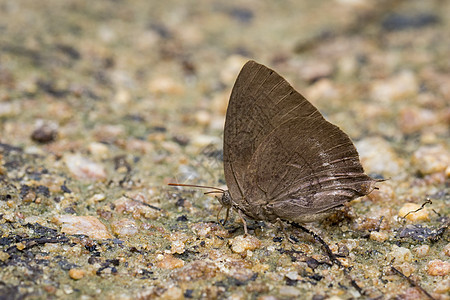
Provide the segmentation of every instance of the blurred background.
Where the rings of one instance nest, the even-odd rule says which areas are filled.
[[[47,1],[40,3],[33,1],[1,1],[0,109],[2,140],[14,138],[17,144],[30,144],[29,136],[37,120],[53,122],[59,127],[58,135],[76,142],[78,138],[89,138],[103,126],[121,125],[122,138],[146,139],[152,131],[168,130],[171,135],[192,135],[186,131],[194,127],[196,131],[215,135],[222,130],[223,118],[231,88],[239,70],[247,59],[253,59],[278,71],[324,113],[336,113],[333,121],[352,115],[352,120],[341,120],[341,126],[355,138],[362,135],[364,129],[390,137],[420,132],[422,126],[436,125],[442,118],[443,108],[448,115],[448,38],[448,1],[389,1],[338,0],[334,1],[182,1],[97,1]]]
[[[375,135],[401,142],[401,149],[415,150],[417,138],[433,143],[443,135],[448,136],[449,102],[448,18],[449,6],[448,1],[392,1],[337,0],[333,1],[236,1],[100,1],[93,3],[86,1],[1,1],[0,74],[0,141],[28,147],[55,139],[55,143],[48,145],[52,152],[62,155],[66,150],[83,149],[91,142],[109,143],[122,148],[137,147],[141,153],[153,153],[157,144],[157,160],[174,149],[161,150],[159,138],[175,141],[174,148],[194,143],[201,148],[213,143],[220,149],[220,138],[229,94],[238,72],[247,59],[253,59],[276,70],[325,114],[354,138]],[[30,138],[33,132],[44,126],[50,137]]]

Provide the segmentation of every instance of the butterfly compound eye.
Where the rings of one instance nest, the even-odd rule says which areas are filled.
[[[225,190],[222,196],[219,200],[219,201],[224,207],[229,208],[232,206],[231,196],[229,192]]]

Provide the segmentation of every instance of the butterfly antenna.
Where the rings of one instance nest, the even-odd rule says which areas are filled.
[[[172,186],[177,186],[188,187],[205,188],[213,189],[216,191],[211,191],[203,193],[205,194],[218,193],[222,193],[222,195],[225,191],[225,190],[220,188],[209,186],[196,185],[186,184],[170,183],[167,185]]]
[[[204,195],[215,193],[219,193],[223,194],[225,192],[219,191],[210,191],[208,192],[203,193],[206,194]]]

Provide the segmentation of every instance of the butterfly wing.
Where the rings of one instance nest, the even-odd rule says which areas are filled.
[[[248,185],[248,194],[264,198],[271,213],[282,219],[301,222],[306,216],[323,212],[351,200],[369,193],[373,188],[374,180],[365,174],[359,160],[358,153],[347,135],[334,125],[318,117],[292,118],[283,123],[266,137],[255,152],[249,165],[247,177],[258,184]],[[265,163],[269,159],[275,160],[277,164],[272,165]]]
[[[265,199],[251,193],[251,187],[253,180],[249,178],[249,167],[251,159],[264,139],[271,132],[286,118],[297,116],[306,116],[320,113],[307,101],[299,101],[298,94],[284,79],[272,70],[253,61],[249,61],[244,66],[238,76],[232,91],[227,111],[224,133],[224,169],[225,177],[230,194],[234,202],[248,215],[256,219],[265,219],[255,214],[255,209],[267,203]]]
[[[242,69],[233,88],[227,111],[224,134],[224,172],[231,197],[246,214],[256,219],[273,219],[277,217],[288,220],[295,220],[297,216],[321,212],[368,193],[374,180],[364,174],[357,152],[348,136],[337,127],[324,119],[318,110],[290,86],[288,82],[274,71],[253,61],[249,61]]]

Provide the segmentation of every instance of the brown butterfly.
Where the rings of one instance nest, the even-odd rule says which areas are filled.
[[[219,201],[227,210],[227,219],[230,208],[236,209],[243,221],[246,234],[248,229],[241,213],[252,219],[273,222],[281,221],[306,222],[315,220],[347,202],[370,193],[375,187],[376,180],[366,175],[361,165],[358,154],[350,138],[336,126],[325,120],[319,111],[282,77],[274,71],[253,61],[249,61],[244,65],[235,82],[228,105],[224,131],[224,171],[228,190],[216,189],[210,193],[218,192],[223,194]],[[195,185],[169,184],[170,185],[204,187]]]

